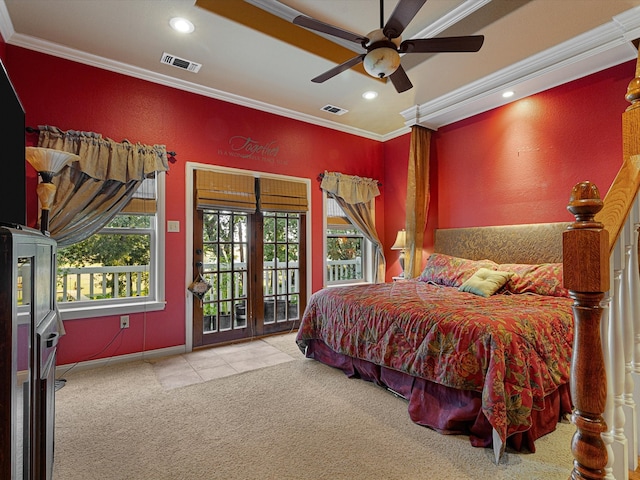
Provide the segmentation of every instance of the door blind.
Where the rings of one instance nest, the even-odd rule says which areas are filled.
[[[255,185],[256,179],[251,175],[234,174],[204,170],[196,170],[196,207],[199,209],[226,209],[251,213],[255,213],[257,202],[256,203]]]
[[[290,212],[304,213],[308,211],[307,188],[306,184],[302,182],[270,178],[260,178],[259,186],[260,190],[259,201],[259,207],[261,211]]]

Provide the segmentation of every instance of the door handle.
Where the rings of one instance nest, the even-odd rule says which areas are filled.
[[[46,339],[45,343],[47,348],[51,348],[57,345],[60,335],[59,333],[51,333]]]

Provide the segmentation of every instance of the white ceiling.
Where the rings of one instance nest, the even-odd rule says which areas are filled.
[[[289,22],[298,12],[364,36],[380,26],[379,0],[163,0],[0,0],[0,32],[8,44],[16,45],[226,101],[383,141],[408,131],[408,126],[416,123],[436,128],[508,102],[499,96],[507,87],[517,93],[509,102],[637,57],[632,41],[640,36],[640,0],[428,0],[404,32],[403,39],[482,34],[486,42],[478,53],[406,54],[401,62],[415,88],[400,94],[391,85],[350,69],[319,85],[310,80],[337,64],[243,24],[246,16],[237,22],[210,10],[222,5],[245,11],[247,2]],[[159,62],[163,52],[203,65],[197,74]],[[189,18],[196,26],[190,35],[180,34],[169,28],[169,19],[175,16]],[[347,113],[337,116],[321,110],[326,104],[346,109]],[[385,21],[397,4],[397,0],[384,0]],[[360,97],[365,90],[378,90],[379,97],[369,102]],[[343,60],[362,52],[357,44],[341,43],[355,51]]]

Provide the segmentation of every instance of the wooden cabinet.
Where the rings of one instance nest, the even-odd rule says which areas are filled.
[[[17,225],[0,225],[0,380],[3,386],[0,390],[0,479],[51,479],[53,474],[53,439],[55,419],[55,364],[56,348],[59,335],[58,321],[55,306],[56,242],[38,231]]]

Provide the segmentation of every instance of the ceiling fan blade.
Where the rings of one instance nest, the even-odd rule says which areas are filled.
[[[483,44],[484,40],[484,35],[477,35],[473,36],[446,37],[423,39],[410,39],[402,42],[398,50],[401,53],[429,53],[452,52],[475,52],[479,51]]]
[[[391,81],[399,94],[408,90],[412,88],[413,86],[405,71],[401,65],[388,77]]]
[[[338,74],[351,68],[363,61],[365,54],[361,54],[346,61],[339,65],[312,79],[312,82],[317,83],[322,83]]]
[[[421,8],[426,2],[426,0],[400,0],[383,29],[383,33],[387,38],[392,39],[399,37]]]
[[[300,26],[313,30],[348,40],[360,44],[366,44],[369,40],[364,36],[353,33],[303,15],[299,15],[293,19],[293,23]]]

